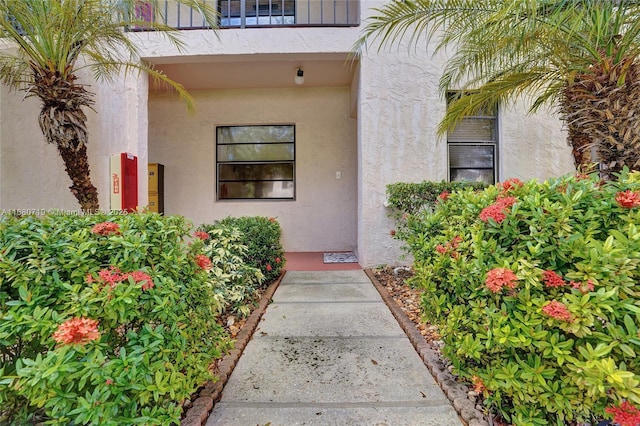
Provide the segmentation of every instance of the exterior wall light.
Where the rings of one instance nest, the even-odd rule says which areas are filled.
[[[302,69],[303,68],[298,67],[296,71],[296,74],[294,80],[297,85],[302,85],[304,82],[304,73]]]

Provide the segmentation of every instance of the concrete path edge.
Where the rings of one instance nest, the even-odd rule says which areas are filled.
[[[447,397],[451,402],[454,408],[463,421],[470,426],[489,426],[484,414],[476,408],[474,403],[468,397],[468,387],[456,381],[454,376],[450,373],[440,357],[419,332],[413,323],[390,295],[385,288],[377,279],[371,269],[364,269],[365,273],[371,281],[407,336],[422,360]]]
[[[245,324],[236,337],[235,341],[234,348],[221,359],[218,365],[218,380],[214,382],[209,380],[199,391],[198,396],[193,402],[191,408],[187,410],[185,417],[181,421],[181,426],[201,426],[205,424],[215,403],[220,400],[223,388],[230,376],[247,344],[251,339],[276,290],[281,282],[286,272],[287,271],[283,271],[275,282],[269,285],[263,294],[257,306],[250,315]]]

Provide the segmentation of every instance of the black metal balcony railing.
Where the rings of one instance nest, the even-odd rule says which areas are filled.
[[[360,0],[204,0],[219,12],[218,24],[219,28],[233,28],[295,26],[359,26],[360,12]],[[184,5],[171,0],[158,3],[161,10],[154,10],[151,2],[139,1],[136,10],[137,17],[146,20],[162,19],[164,24],[179,29],[207,29],[204,20],[198,12]],[[139,30],[145,28],[135,28]]]

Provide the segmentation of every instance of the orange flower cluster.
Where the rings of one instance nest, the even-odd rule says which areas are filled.
[[[567,307],[563,303],[553,300],[542,308],[542,312],[547,315],[551,317],[559,320],[568,322],[572,322],[572,316]]]
[[[127,274],[127,279],[131,276],[136,283],[141,283],[142,290],[147,290],[153,288],[154,284],[152,279],[149,275],[142,271],[134,271],[134,272]]]
[[[460,252],[455,251],[463,240],[461,236],[456,236],[449,242],[444,245],[437,245],[436,250],[438,253],[443,254],[450,252],[451,258],[458,259],[460,256]]]
[[[627,208],[632,208],[640,206],[640,192],[633,191],[629,190],[625,190],[627,191],[617,193],[615,199],[618,204],[622,207]]]
[[[57,331],[53,333],[53,337],[58,343],[65,344],[85,344],[89,342],[100,338],[100,334],[98,330],[98,321],[81,317],[71,319],[59,325]]]
[[[92,227],[91,232],[95,234],[106,236],[111,235],[120,235],[119,225],[115,223],[111,222],[103,222],[97,224]]]
[[[129,273],[122,273],[119,268],[112,266],[107,269],[102,269],[98,274],[98,281],[91,274],[87,274],[86,279],[87,283],[91,284],[96,281],[108,285],[112,289],[116,287],[120,283],[127,280],[131,276],[136,283],[142,283],[142,289],[147,290],[154,287],[154,282],[150,275],[142,271],[136,271]]]
[[[496,293],[500,292],[502,288],[506,286],[507,288],[514,289],[517,285],[517,277],[515,273],[511,270],[506,268],[494,268],[488,272],[485,282],[486,287],[492,292]]]
[[[201,240],[205,241],[210,238],[210,236],[207,232],[201,231],[197,231],[192,235],[197,238]]]
[[[556,272],[549,270],[545,270],[543,273],[544,283],[547,288],[553,288],[562,287],[566,285],[565,281]]]
[[[441,201],[445,201],[449,198],[450,194],[448,191],[442,191],[438,196],[436,201],[440,202]]]
[[[196,262],[200,268],[206,271],[212,268],[212,263],[210,259],[205,255],[200,254],[196,256]]]
[[[108,269],[102,269],[98,274],[100,281],[110,286],[110,288],[114,288],[117,284],[124,280],[124,278],[121,272],[118,268],[112,266]]]
[[[497,223],[501,223],[506,217],[506,211],[518,201],[515,197],[498,197],[494,203],[487,207],[482,210],[479,216],[480,219],[485,222],[488,222],[489,219],[493,219]]]
[[[510,190],[519,188],[519,187],[523,186],[523,182],[519,179],[515,178],[510,178],[500,184],[503,193],[506,192],[510,191]]]
[[[640,409],[639,409],[627,401],[623,401],[618,407],[609,407],[604,410],[613,416],[613,423],[617,424],[620,426],[636,426],[640,425]]]

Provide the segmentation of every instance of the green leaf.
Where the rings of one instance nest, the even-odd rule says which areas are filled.
[[[629,315],[625,315],[624,319],[624,323],[627,330],[627,333],[632,336],[637,336],[638,334],[638,329],[636,325],[634,320]]]
[[[632,358],[636,358],[636,354],[634,350],[629,346],[625,344],[620,344],[619,347],[626,355]]]

